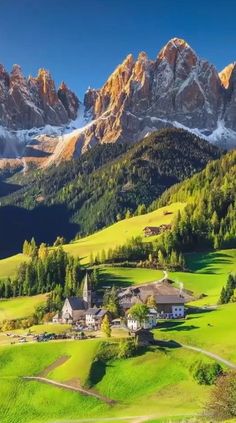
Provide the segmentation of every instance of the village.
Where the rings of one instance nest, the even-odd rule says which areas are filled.
[[[185,304],[193,298],[191,292],[183,289],[182,283],[179,287],[176,287],[174,282],[168,278],[167,272],[164,272],[164,276],[161,280],[136,286],[131,286],[124,288],[120,288],[116,290],[117,302],[118,307],[116,314],[104,306],[104,295],[113,288],[106,289],[99,293],[93,288],[89,274],[87,272],[84,278],[82,296],[67,297],[61,309],[57,311],[48,324],[48,331],[40,334],[35,334],[29,331],[26,335],[14,334],[9,333],[6,335],[12,337],[12,344],[17,342],[21,343],[30,342],[45,342],[60,339],[88,339],[102,336],[102,326],[105,319],[111,331],[121,330],[127,336],[140,337],[152,342],[152,337],[151,330],[158,326],[158,322],[165,320],[178,319],[185,319],[186,315],[186,311]],[[54,333],[53,329],[56,325],[70,327],[70,330],[60,333]]]
[[[52,323],[57,324],[70,324],[78,334],[75,338],[80,339],[87,337],[91,337],[91,333],[96,337],[96,332],[100,332],[105,318],[109,323],[111,329],[124,329],[129,335],[134,336],[146,332],[147,337],[150,330],[156,327],[159,321],[169,319],[184,319],[186,316],[186,311],[185,304],[192,299],[192,293],[183,289],[182,284],[177,288],[172,280],[168,279],[167,271],[165,274],[164,278],[156,282],[135,286],[130,286],[126,288],[121,288],[117,290],[118,312],[116,316],[108,309],[103,306],[103,297],[98,295],[93,291],[91,282],[88,273],[85,277],[82,296],[70,297],[66,298],[62,308],[52,317]]]

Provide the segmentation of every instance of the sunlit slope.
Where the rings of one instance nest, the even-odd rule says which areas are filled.
[[[218,301],[222,287],[226,284],[229,273],[236,273],[236,249],[231,249],[227,250],[220,250],[211,252],[186,254],[185,257],[188,272],[168,272],[169,277],[178,284],[180,282],[184,283],[184,288],[192,291],[197,298],[202,297],[193,303],[196,306],[215,305]],[[101,283],[109,285],[126,286],[135,284],[139,284],[157,281],[163,277],[163,270],[118,267],[104,266],[100,268],[100,273]]]
[[[23,423],[48,423],[54,421],[77,421],[81,419],[98,419],[104,417],[104,421],[112,420],[116,417],[123,421],[122,416],[148,415],[165,416],[185,414],[190,415],[198,412],[203,401],[207,398],[209,391],[208,387],[198,385],[191,375],[191,365],[199,359],[199,354],[178,349],[166,350],[151,349],[147,351],[140,351],[137,356],[127,359],[115,359],[107,362],[105,368],[101,362],[99,373],[94,365],[97,350],[100,344],[99,340],[85,340],[87,341],[56,342],[5,347],[0,347],[0,421],[6,423],[18,422]],[[69,384],[73,386],[90,386],[92,391],[116,401],[112,406],[100,400],[74,392],[69,391],[37,382],[27,382],[21,378],[26,375],[42,375],[52,380]],[[170,410],[169,403],[170,399],[172,406]],[[176,396],[176,390],[181,394]]]
[[[28,258],[22,254],[19,254],[0,260],[0,279],[4,279],[5,278],[14,276],[16,272],[17,267],[24,261],[26,261]]]
[[[46,301],[46,294],[38,294],[40,295],[20,297],[9,299],[0,299],[0,321],[12,319],[19,319],[26,318],[32,315],[34,311],[36,306]]]
[[[170,224],[177,212],[183,210],[186,204],[178,202],[146,214],[122,220],[94,234],[64,246],[65,251],[72,254],[72,255],[81,257],[83,263],[87,262],[91,253],[95,255],[103,250],[108,251],[109,248],[113,248],[117,246],[122,245],[130,238],[138,236],[143,236],[143,229],[147,226],[158,226],[162,224]],[[169,211],[169,214],[165,215],[165,211]]]

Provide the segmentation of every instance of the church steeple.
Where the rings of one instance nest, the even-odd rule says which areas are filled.
[[[91,283],[89,277],[87,271],[84,279],[83,294],[83,300],[85,308],[86,309],[90,308],[92,305],[92,300]]]

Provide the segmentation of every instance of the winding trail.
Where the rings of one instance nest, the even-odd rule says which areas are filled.
[[[76,392],[78,392],[84,395],[93,397],[103,401],[111,405],[116,403],[116,401],[110,399],[86,389],[80,387],[76,387],[68,384],[59,382],[40,376],[24,376],[23,379],[25,380],[32,381],[36,381],[47,384],[51,385],[68,390]]]
[[[227,365],[225,366],[229,367],[233,369],[236,369],[236,364],[232,363],[232,362],[227,360],[223,358],[218,355],[208,351],[201,348],[180,343],[179,345],[184,348],[198,352],[210,357],[221,363]]]

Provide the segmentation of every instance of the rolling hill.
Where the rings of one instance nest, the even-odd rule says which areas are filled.
[[[34,236],[37,242],[47,242],[52,244],[58,234],[70,239],[77,234],[88,234],[107,226],[119,219],[123,218],[128,210],[132,213],[139,213],[138,206],[142,206],[142,212],[169,187],[204,168],[207,163],[220,155],[220,150],[190,133],[179,129],[166,129],[152,134],[133,146],[129,147],[119,144],[112,146],[97,146],[79,159],[48,170],[41,171],[24,178],[18,176],[24,187],[1,200],[2,206],[0,210],[0,227],[2,235],[5,239],[5,243],[2,247],[2,257],[19,251],[24,240]],[[9,182],[17,183],[18,179],[14,179]]]

